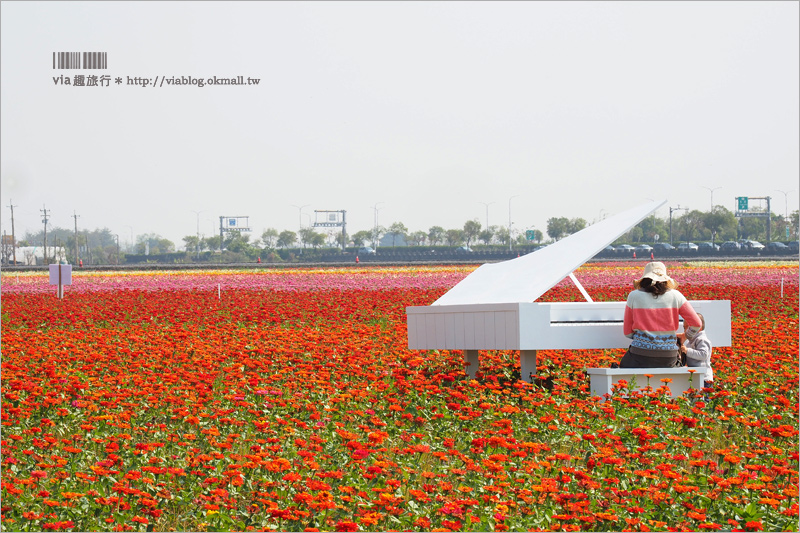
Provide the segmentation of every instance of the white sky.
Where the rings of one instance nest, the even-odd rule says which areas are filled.
[[[72,227],[77,212],[79,229],[110,228],[125,245],[133,234],[158,233],[182,247],[182,236],[196,234],[198,210],[202,235],[218,233],[219,215],[248,215],[255,239],[266,227],[297,230],[301,205],[305,226],[316,209],[347,210],[349,234],[373,227],[376,203],[381,226],[400,220],[412,231],[438,225],[452,229],[473,218],[492,224],[509,224],[509,201],[514,229],[545,229],[548,217],[582,217],[590,222],[651,199],[668,198],[669,205],[708,210],[712,200],[733,210],[735,196],[773,196],[773,212],[798,210],[800,143],[800,47],[798,2],[227,2],[1,2],[2,9],[0,225],[10,235],[10,205],[13,201],[17,237],[42,228],[40,209],[50,209],[49,226]],[[112,83],[115,77],[214,77],[260,77],[259,86],[179,86],[145,87]],[[53,51],[108,51],[108,70],[52,70]],[[54,75],[109,74],[110,87],[55,86]]]

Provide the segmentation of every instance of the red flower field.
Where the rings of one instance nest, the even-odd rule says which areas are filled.
[[[619,361],[622,350],[540,351],[538,372],[552,387],[518,382],[519,358],[508,352],[483,352],[479,380],[466,379],[460,351],[411,352],[406,347],[405,306],[430,304],[475,267],[357,268],[176,273],[77,273],[63,300],[56,299],[44,273],[2,274],[2,528],[15,531],[321,530],[606,531],[798,531],[798,264],[733,263],[729,264],[667,264],[689,299],[729,299],[732,303],[734,346],[713,350],[715,389],[701,397],[672,399],[661,391],[615,397],[605,404],[589,396],[585,369]],[[576,273],[596,301],[624,301],[643,264],[589,264]],[[564,282],[547,293],[542,300],[581,300],[578,290]]]

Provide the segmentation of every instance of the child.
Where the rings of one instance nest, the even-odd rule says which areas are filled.
[[[684,333],[679,335],[683,341],[680,347],[681,354],[685,355],[687,367],[705,367],[706,369],[704,388],[713,388],[713,372],[711,366],[711,359],[712,345],[705,333],[705,321],[703,315],[698,313],[700,319],[702,324],[700,327],[686,327]]]

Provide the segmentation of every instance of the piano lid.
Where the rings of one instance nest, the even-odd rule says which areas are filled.
[[[539,297],[658,208],[665,204],[666,199],[645,204],[605,219],[544,248],[523,256],[499,263],[482,265],[432,304],[436,305],[532,302]]]

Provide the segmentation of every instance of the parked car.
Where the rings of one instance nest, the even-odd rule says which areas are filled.
[[[595,258],[603,258],[612,257],[616,255],[616,251],[614,247],[612,246],[606,246],[606,247],[598,252],[594,257]]]
[[[740,243],[743,249],[759,251],[763,250],[765,248],[764,245],[757,241],[749,240],[745,240]]]
[[[677,248],[679,251],[686,252],[697,252],[699,248],[698,245],[692,242],[683,242],[685,243],[680,243]]]
[[[725,241],[720,247],[720,251],[729,252],[738,252],[740,249],[740,244],[735,241]]]
[[[720,248],[720,246],[711,242],[702,242],[698,244],[698,252],[705,253],[718,251]]]
[[[796,254],[799,252],[800,248],[800,242],[798,241],[793,241],[788,243],[787,247],[789,248],[790,253],[794,253]]]
[[[472,249],[467,246],[461,246],[455,250],[455,253],[460,254],[471,253]]]
[[[766,249],[769,252],[779,254],[786,254],[790,253],[789,247],[785,244],[781,242],[774,241],[767,244]]]
[[[376,252],[372,247],[366,246],[367,247],[363,247],[359,248],[358,253],[360,255],[374,255],[377,253]]]
[[[676,250],[676,248],[670,244],[668,243],[657,243],[653,245],[653,250],[657,252],[670,252]]]
[[[653,252],[653,248],[649,245],[645,244],[641,244],[635,247],[636,252],[646,253],[650,253]]]
[[[616,246],[616,251],[619,253],[631,253],[636,249],[632,246],[627,244],[624,244]]]

